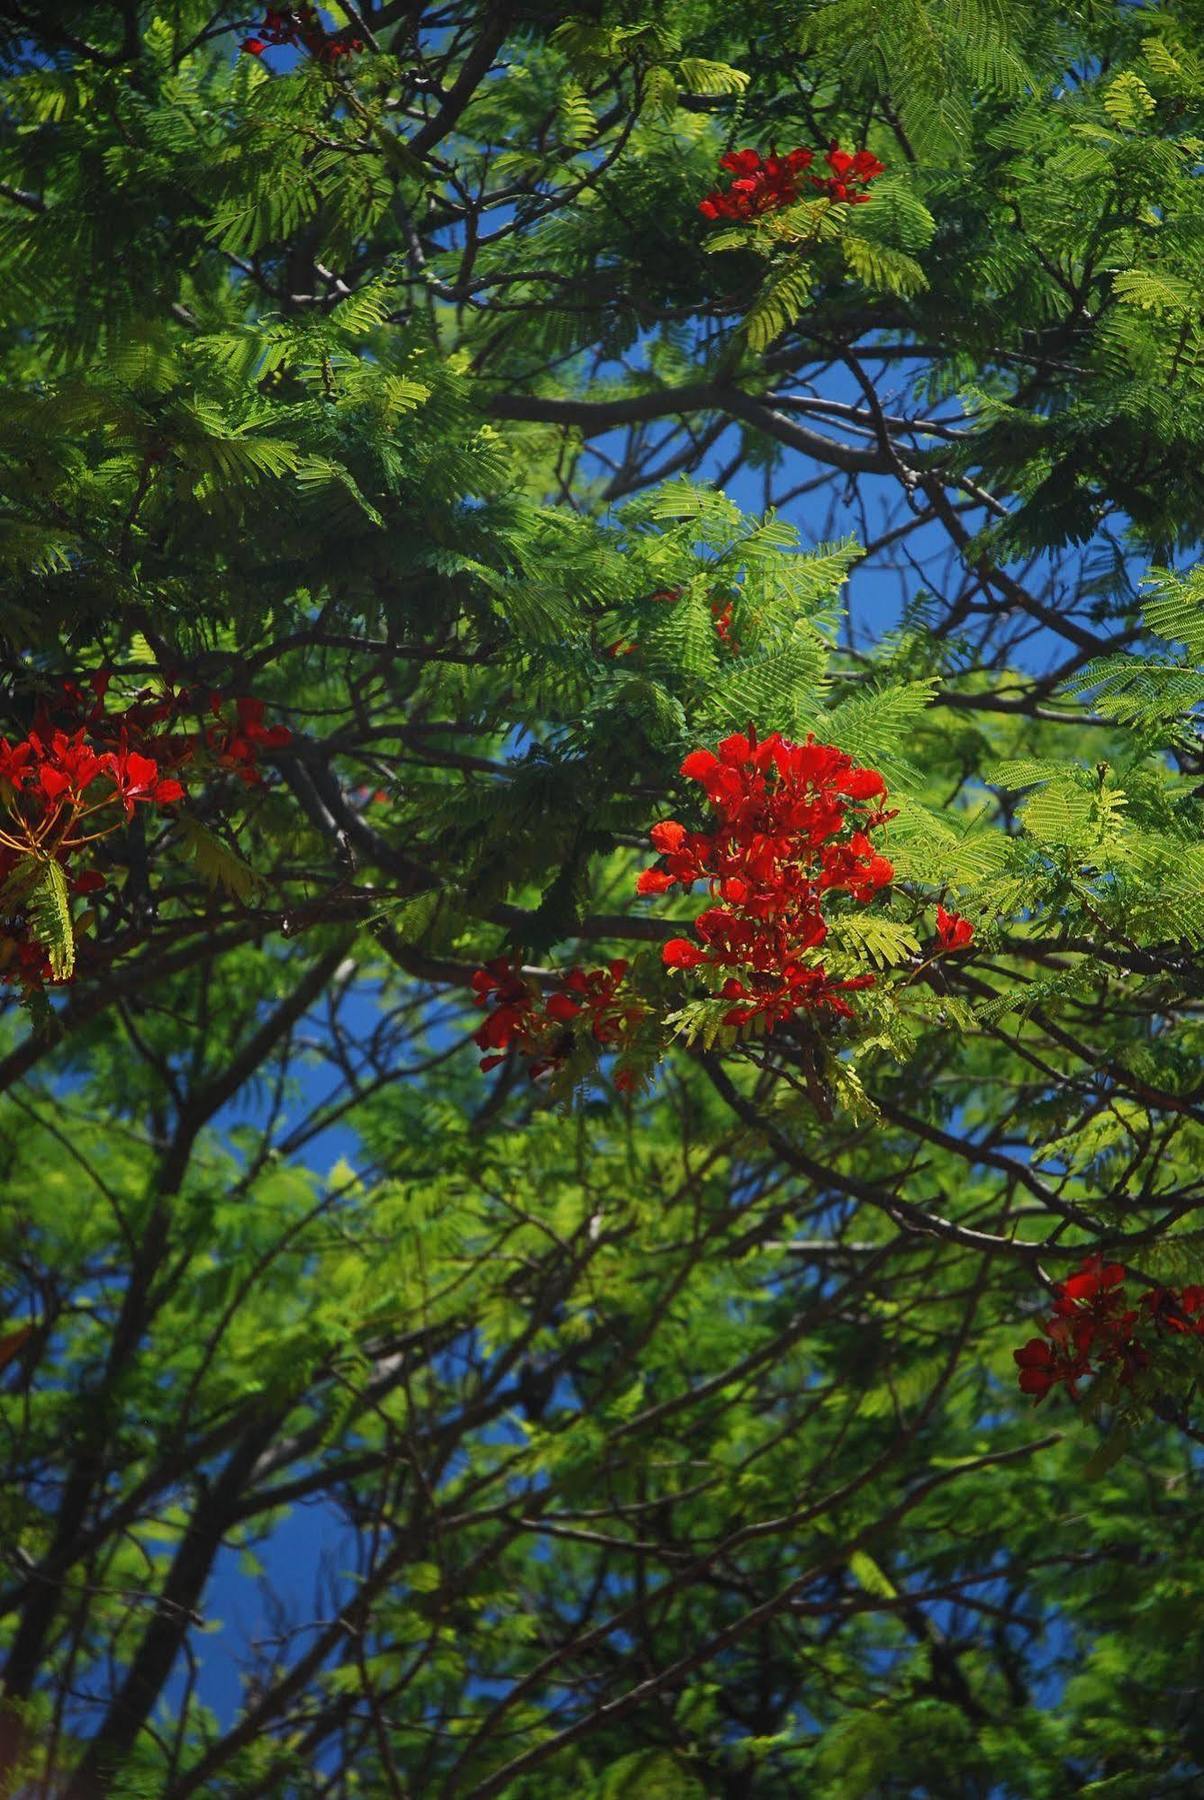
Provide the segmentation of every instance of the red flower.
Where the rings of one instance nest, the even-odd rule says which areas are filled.
[[[1066,1347],[1042,1338],[1034,1338],[1012,1353],[1019,1369],[1018,1383],[1022,1392],[1032,1394],[1038,1405],[1056,1383],[1065,1382],[1071,1398],[1078,1398],[1074,1384],[1087,1373],[1087,1361],[1068,1352]]]
[[[38,771],[38,782],[46,798],[53,802],[58,800],[71,785],[70,778],[65,772],[48,764],[43,764]]]
[[[72,858],[92,842],[119,829],[122,815],[129,821],[139,805],[172,806],[186,797],[176,770],[193,756],[193,742],[183,734],[170,735],[170,720],[200,698],[178,687],[172,675],[138,692],[121,710],[105,711],[112,673],[102,668],[90,674],[65,677],[36,700],[32,728],[17,745],[0,738],[0,805],[9,815],[0,856],[0,885],[30,855],[52,855],[68,873],[71,894],[86,897],[105,887],[107,878],[96,868],[71,869]],[[17,978],[27,989],[51,980],[48,960],[31,935],[18,893],[12,896],[0,945],[5,980]],[[215,736],[228,761],[251,760],[262,746],[277,748],[290,741],[285,727],[264,725],[262,702],[252,699],[239,703],[237,732]],[[235,748],[227,743],[232,734],[240,740]]]
[[[184,797],[184,789],[176,779],[159,779],[157,762],[134,751],[106,754],[99,759],[99,767],[112,781],[122,802],[127,818],[132,817],[136,801],[158,804],[171,804]]]
[[[681,764],[682,775],[701,784],[716,818],[710,831],[692,833],[676,821],[661,822],[650,835],[666,866],[642,872],[636,885],[640,893],[659,893],[703,880],[722,905],[709,907],[694,922],[700,945],[675,938],[661,953],[669,967],[733,970],[721,992],[734,1002],[724,1021],[737,1028],[759,1016],[773,1024],[802,1009],[852,1016],[846,993],[873,985],[873,975],[837,981],[811,956],[828,934],[821,905],[826,892],[842,890],[864,904],[894,878],[892,863],[876,852],[867,833],[892,816],[879,809],[866,816],[860,805],[885,793],[880,773],[858,768],[844,751],[810,740],[796,745],[775,733],[759,740],[751,728],[725,736],[715,750],[693,750]]]
[[[1079,1269],[1054,1289],[1058,1299],[1054,1311],[1060,1316],[1072,1316],[1077,1308],[1084,1306],[1096,1308],[1113,1304],[1117,1297],[1115,1292],[1125,1281],[1125,1268],[1118,1264],[1104,1264],[1101,1255],[1095,1254],[1085,1259]]]
[[[612,961],[606,968],[589,971],[573,968],[566,972],[561,989],[549,994],[540,1012],[540,997],[520,971],[503,956],[475,971],[470,982],[480,1006],[492,1004],[494,1009],[473,1037],[481,1049],[505,1052],[514,1046],[527,1060],[528,1072],[533,1079],[562,1065],[575,1045],[573,1026],[586,1014],[593,1039],[601,1045],[626,1045],[648,1009],[641,1003],[618,993],[629,964],[622,960]],[[505,1060],[504,1054],[484,1057],[480,1066],[484,1071]]]
[[[43,758],[35,778],[44,798],[53,805],[67,795],[76,803],[100,771],[101,763],[93,750],[84,741],[84,733],[82,729],[70,737],[62,731],[54,731],[46,747],[36,733],[31,732],[28,740],[36,755]]]
[[[720,762],[732,767],[740,767],[754,757],[755,745],[751,738],[742,733],[734,733],[721,740],[716,748]]]
[[[724,604],[717,600],[712,602],[711,609],[715,624],[716,638],[734,654],[739,654],[739,645],[732,634],[734,618],[734,602],[729,601]]]
[[[863,768],[854,768],[840,779],[840,792],[851,798],[861,800],[878,796],[886,791],[885,780],[879,771]]]
[[[265,707],[263,701],[255,698],[240,698],[235,702],[241,733],[249,740],[269,748],[283,748],[291,742],[292,735],[288,728],[281,725],[265,727],[263,721]]]
[[[34,745],[27,739],[11,746],[6,739],[0,738],[0,780],[17,789],[21,789],[31,771],[29,765],[34,753]]]
[[[651,827],[650,839],[654,847],[664,855],[681,849],[687,840],[688,834],[685,827],[673,820],[665,820]]]
[[[885,171],[885,165],[864,148],[855,152],[842,151],[834,140],[824,158],[831,172],[828,177],[811,177],[812,184],[823,192],[830,200],[854,205],[866,203],[870,196],[862,190]]]
[[[1070,1334],[1079,1350],[1107,1358],[1121,1355],[1131,1339],[1138,1313],[1127,1310],[1124,1287],[1125,1271],[1121,1264],[1104,1264],[1099,1254],[1086,1258],[1078,1270],[1055,1288],[1056,1298],[1051,1322],[1046,1330]]]
[[[303,4],[293,8],[268,8],[258,29],[262,35],[245,40],[241,48],[249,54],[261,55],[268,45],[304,47],[319,61],[329,65],[363,49],[363,41],[357,37],[328,36],[324,30],[316,10],[312,5]]]
[[[937,945],[940,950],[956,950],[964,948],[970,944],[974,935],[974,927],[968,919],[954,911],[948,911],[939,904],[936,911],[937,933]]]
[[[310,43],[311,52],[322,62],[331,65],[348,56],[362,51],[364,47],[363,41],[357,37],[347,39],[326,38],[323,42],[317,45]]]
[[[699,209],[705,218],[748,220],[796,202],[801,196],[804,174],[815,158],[812,151],[798,148],[781,157],[773,154],[763,159],[759,151],[748,149],[724,154],[719,166],[736,177],[726,190],[715,190],[701,200]],[[885,172],[885,166],[867,149],[844,152],[834,140],[824,157],[830,174],[810,177],[811,185],[831,201],[855,205],[868,201],[867,185]]]
[[[282,725],[268,727],[263,724],[264,702],[254,698],[245,697],[235,700],[237,726],[223,731],[211,727],[206,735],[207,744],[216,754],[221,765],[234,770],[242,781],[249,785],[259,784],[261,778],[256,765],[260,750],[286,747],[292,740],[292,733]],[[221,695],[210,695],[210,710],[220,716]]]
[[[550,995],[547,1001],[545,1009],[547,1016],[561,1023],[569,1023],[577,1017],[581,1010],[580,1004],[572,1000],[566,992]]]
[[[620,995],[619,990],[627,972],[628,962],[617,958],[604,969],[589,971],[574,968],[565,976],[564,987],[589,1014],[591,1033],[597,1042],[604,1045],[626,1043],[646,1014],[646,1009],[642,1003]],[[547,1012],[552,1012],[554,997],[547,1004]]]
[[[474,1035],[474,1041],[483,1050],[506,1051],[515,1040],[521,1041],[529,1035],[534,1018],[536,998],[532,989],[515,966],[505,957],[494,960],[472,974],[471,983],[480,1007],[493,1003],[494,1009]],[[482,1062],[482,1069],[494,1066],[505,1058],[499,1056]]]
[[[724,218],[746,220],[791,204],[799,198],[802,176],[813,160],[813,151],[799,148],[780,157],[775,154],[763,159],[758,151],[751,149],[727,153],[719,159],[719,166],[737,177],[727,190],[716,190],[700,201],[699,210],[709,220]]]
[[[718,760],[711,751],[699,749],[688,754],[680,766],[680,773],[690,779],[704,781],[718,766]]]
[[[820,852],[821,863],[820,886],[825,890],[847,890],[853,898],[863,902],[871,898],[878,889],[887,885],[893,880],[894,870],[888,859],[875,853],[865,832],[855,831],[847,842],[825,845]]]
[[[1048,1343],[1037,1338],[1013,1354],[1020,1369],[1020,1387],[1040,1399],[1056,1381],[1065,1381],[1071,1397],[1077,1399],[1075,1381],[1116,1367],[1120,1384],[1127,1385],[1150,1363],[1150,1350],[1141,1338],[1144,1329],[1204,1335],[1204,1319],[1195,1321],[1194,1314],[1204,1310],[1204,1288],[1187,1287],[1180,1293],[1159,1286],[1146,1292],[1137,1308],[1127,1306],[1124,1267],[1119,1264],[1106,1264],[1098,1254],[1087,1257],[1076,1271],[1056,1287],[1053,1312],[1041,1325]]]
[[[676,878],[670,873],[653,869],[649,869],[641,872],[637,880],[637,892],[642,895],[663,893],[674,885]]]
[[[662,960],[667,967],[690,969],[698,966],[707,960],[706,953],[687,939],[676,938],[665,942],[662,951]]]
[[[1204,1319],[1195,1319],[1193,1315],[1204,1310],[1204,1286],[1186,1286],[1178,1294],[1171,1288],[1159,1287],[1148,1291],[1142,1298],[1142,1307],[1156,1327],[1181,1334],[1204,1335]]]
[[[7,984],[17,982],[28,992],[50,985],[60,985],[53,975],[47,951],[40,943],[29,939],[23,940],[10,936],[0,936],[0,980]]]

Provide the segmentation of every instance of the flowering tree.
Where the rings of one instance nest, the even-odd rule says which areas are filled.
[[[1189,1794],[1203,1781],[1194,1521],[1204,1305],[1199,1183],[1204,679],[1199,278],[1204,64],[1191,8],[1001,9],[931,0],[563,7],[479,3],[246,9],[193,0],[38,8],[1,2],[5,411],[0,427],[0,989],[2,995],[0,1790],[49,1796],[739,1796]]]

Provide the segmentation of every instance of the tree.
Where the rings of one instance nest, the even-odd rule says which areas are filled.
[[[1194,1515],[1200,1348],[1201,597],[1200,26],[1197,10],[844,0],[818,5],[384,5],[246,13],[193,0],[33,9],[0,0],[4,65],[3,782],[3,1530],[1,1769],[13,1796],[652,1796],[1192,1794],[1201,1781]],[[234,1633],[232,1561],[270,1588],[250,1647]]]

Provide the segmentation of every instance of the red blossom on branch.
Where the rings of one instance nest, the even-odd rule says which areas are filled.
[[[96,778],[101,768],[101,763],[95,752],[84,741],[83,729],[70,737],[62,731],[54,731],[48,743],[44,743],[37,733],[31,732],[28,740],[34,752],[42,760],[36,769],[36,780],[41,795],[48,804],[55,805],[66,798],[75,804],[81,803],[84,792]]]
[[[700,966],[708,960],[706,951],[688,939],[674,938],[665,943],[662,950],[662,956],[665,966],[672,968],[690,969]]]
[[[235,701],[236,723],[223,722],[224,729],[210,728],[206,741],[220,765],[233,771],[246,785],[257,785],[263,780],[256,765],[261,750],[286,747],[291,741],[291,732],[282,725],[264,726],[264,703],[259,699],[243,697]],[[221,695],[211,695],[210,711],[221,717],[222,699]]]
[[[1034,1338],[1013,1353],[1021,1392],[1032,1394],[1037,1404],[1059,1383],[1064,1383],[1072,1400],[1080,1398],[1075,1383],[1113,1367],[1119,1370],[1119,1381],[1126,1386],[1150,1363],[1149,1335],[1167,1332],[1204,1336],[1204,1294],[1204,1286],[1186,1286],[1180,1291],[1160,1286],[1151,1287],[1134,1307],[1128,1303],[1125,1268],[1096,1254],[1086,1258],[1075,1272],[1055,1287],[1053,1312],[1040,1324],[1044,1337]]]
[[[1079,1398],[1074,1384],[1088,1372],[1087,1362],[1065,1344],[1043,1338],[1033,1338],[1012,1354],[1019,1368],[1018,1383],[1022,1392],[1033,1395],[1037,1405],[1059,1382],[1064,1382],[1072,1399]]]
[[[699,210],[708,220],[723,219],[747,220],[791,204],[800,197],[803,176],[814,159],[814,152],[798,147],[781,157],[774,153],[764,159],[755,148],[729,152],[719,158],[719,167],[735,175],[735,179],[726,190],[717,190],[707,195],[699,204]]]
[[[866,204],[870,197],[865,190],[869,183],[885,172],[885,165],[866,149],[850,152],[841,150],[834,139],[824,159],[830,171],[827,177],[811,176],[811,183],[830,200],[851,205]]]
[[[1156,1330],[1204,1336],[1204,1319],[1194,1316],[1204,1312],[1204,1286],[1189,1285],[1178,1291],[1160,1286],[1147,1291],[1141,1302],[1142,1311]]]
[[[513,1047],[525,1058],[532,1079],[563,1066],[585,1029],[599,1047],[627,1050],[649,1008],[622,990],[629,964],[617,959],[601,969],[589,970],[573,967],[562,974],[560,987],[544,996],[534,979],[524,976],[519,966],[503,956],[476,970],[470,980],[478,1005],[493,1009],[474,1035],[474,1042],[486,1053],[479,1066],[485,1072],[501,1064]],[[629,1078],[622,1084],[625,1091],[633,1084]]]
[[[100,758],[100,768],[112,781],[123,806],[127,819],[132,817],[136,801],[151,802],[158,805],[172,804],[184,798],[185,789],[176,779],[160,779],[157,761],[133,751],[121,753],[109,753]]]
[[[87,722],[69,732],[55,726],[44,706],[38,709],[38,722],[17,745],[0,739],[0,950],[0,980],[19,983],[29,993],[70,976],[76,925],[66,946],[60,943],[53,960],[37,933],[33,896],[49,878],[57,879],[69,894],[85,896],[106,886],[106,878],[99,870],[71,868],[74,860],[132,816],[136,803],[168,805],[184,797],[184,787],[176,778],[161,778],[157,761],[125,746],[117,751],[104,750],[103,681],[94,682],[91,702],[74,682],[63,683],[60,713],[68,706],[86,712]]]
[[[35,933],[29,902],[51,863],[63,871],[69,895],[84,897],[106,887],[104,872],[85,865],[94,844],[120,830],[139,807],[169,807],[185,799],[185,786],[178,773],[213,750],[218,767],[235,767],[244,781],[259,782],[256,760],[262,750],[281,748],[291,740],[285,726],[264,724],[264,702],[249,697],[235,702],[236,723],[209,733],[180,730],[180,717],[197,698],[168,681],[138,691],[125,706],[108,710],[110,674],[103,669],[89,676],[64,679],[54,691],[38,698],[26,736],[15,743],[0,737],[0,980],[18,982],[29,992],[52,978],[51,960]],[[212,695],[210,708],[221,719],[224,700]],[[69,969],[70,958],[60,947],[58,960]],[[75,924],[85,926],[91,915],[84,913]]]
[[[866,148],[845,152],[834,139],[823,157],[830,173],[824,176],[806,174],[815,160],[815,152],[801,147],[779,157],[775,152],[765,159],[755,149],[727,152],[718,165],[736,177],[726,189],[714,190],[699,203],[699,210],[707,220],[727,219],[746,221],[795,203],[802,196],[806,182],[828,200],[856,206],[869,201],[868,185],[885,171],[886,166]]]
[[[364,47],[361,38],[327,34],[313,5],[303,4],[297,7],[268,9],[257,29],[258,34],[245,39],[241,46],[244,53],[258,57],[269,47],[286,47],[304,48],[321,63],[332,65],[353,53],[361,52]]]
[[[490,1006],[494,1008],[474,1035],[474,1042],[483,1050],[500,1054],[487,1054],[481,1061],[481,1070],[488,1070],[505,1060],[505,1053],[515,1041],[521,1046],[533,1041],[536,1031],[538,996],[536,990],[522,976],[517,966],[504,957],[493,960],[473,973],[471,985],[480,1007]]]
[[[853,1015],[845,994],[874,985],[871,973],[834,980],[814,955],[828,935],[822,908],[826,894],[842,891],[863,904],[893,880],[892,863],[875,849],[868,834],[892,816],[869,805],[885,797],[885,784],[880,772],[856,766],[848,754],[813,740],[795,744],[775,733],[759,741],[751,730],[724,738],[715,752],[699,748],[685,757],[680,773],[701,785],[716,817],[712,829],[693,833],[675,819],[659,822],[649,835],[666,866],[641,873],[636,891],[651,895],[705,881],[714,901],[693,923],[697,940],[673,938],[662,949],[667,967],[690,970],[707,966],[727,974],[719,993],[733,1003],[724,1016],[725,1023],[741,1028],[759,1017],[772,1025],[803,1009]]]
[[[973,941],[974,929],[972,922],[954,911],[949,911],[939,904],[936,910],[937,933],[936,942],[939,951],[958,950],[966,947]]]

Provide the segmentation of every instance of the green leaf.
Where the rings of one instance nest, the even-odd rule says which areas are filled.
[[[920,954],[920,941],[913,927],[873,913],[840,915],[831,921],[829,937],[832,943],[849,953],[857,960],[868,960],[881,969],[892,967]]]
[[[1169,274],[1141,269],[1132,269],[1119,272],[1113,277],[1113,287],[1117,297],[1123,304],[1173,318],[1193,317],[1200,309],[1199,290],[1195,284]]]
[[[653,1749],[635,1752],[610,1765],[590,1791],[589,1800],[656,1800],[705,1800],[709,1790],[669,1752]]]
[[[31,892],[42,877],[43,859],[35,854],[21,855],[0,885],[0,916],[15,914],[25,910]]]
[[[876,1561],[865,1550],[856,1550],[849,1557],[849,1570],[864,1591],[875,1596],[885,1598],[896,1598],[899,1591]]]
[[[593,107],[583,89],[575,81],[569,81],[562,90],[559,100],[560,141],[566,149],[571,150],[584,146],[591,140],[598,126]]]
[[[62,865],[53,859],[43,859],[37,877],[29,891],[26,906],[32,936],[46,951],[55,980],[69,979],[73,972],[75,963],[75,943],[70,908],[67,878]]]
[[[210,887],[223,890],[244,903],[248,903],[261,885],[261,878],[240,856],[191,814],[182,813],[177,816],[176,825],[195,861],[202,878]]]
[[[846,231],[841,235],[841,244],[847,265],[865,287],[873,291],[909,298],[922,291],[928,285],[926,276],[920,264],[906,252],[874,242],[858,234]]]
[[[748,74],[725,63],[697,57],[681,58],[677,66],[682,86],[690,94],[707,95],[741,94],[748,86],[751,78]]]
[[[804,265],[777,276],[766,285],[746,317],[743,329],[750,347],[754,351],[765,350],[807,310],[815,280],[813,271]]]
[[[1131,71],[1124,71],[1117,75],[1103,94],[1103,108],[1114,125],[1136,130],[1155,109],[1156,103],[1153,96],[1139,76]]]
[[[303,492],[317,494],[329,506],[332,496],[336,500],[345,496],[350,499],[356,509],[374,525],[383,528],[385,522],[379,510],[368,501],[348,470],[342,465],[329,458],[307,455],[299,460],[295,469],[296,481]]]
[[[762,653],[738,659],[732,672],[712,680],[707,699],[707,715],[721,725],[747,725],[749,721],[789,732],[819,711],[819,699],[826,677],[829,645],[817,632],[800,623],[785,642],[772,645]]]
[[[646,72],[644,84],[644,112],[652,117],[667,120],[672,118],[676,110],[678,101],[678,88],[672,72],[666,67],[653,67]]]

